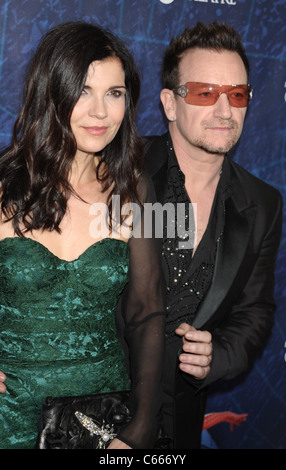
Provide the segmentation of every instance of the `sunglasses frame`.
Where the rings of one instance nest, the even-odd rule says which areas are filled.
[[[186,85],[180,85],[174,88],[173,92],[184,99],[187,104],[191,104],[197,106],[211,106],[215,104],[218,100],[221,94],[226,93],[229,101],[230,105],[236,107],[247,107],[252,97],[253,90],[250,84],[236,85],[223,85],[213,84],[201,82],[186,82]],[[194,85],[201,86],[212,91],[216,91],[215,101],[210,98],[212,102],[209,104],[198,103],[194,103],[187,101],[187,97],[190,91],[187,85]],[[229,93],[239,87],[244,89],[246,88],[248,93],[248,97],[247,104],[242,106],[238,106],[237,104],[231,104],[229,97]]]

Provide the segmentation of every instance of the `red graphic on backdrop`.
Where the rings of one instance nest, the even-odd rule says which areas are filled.
[[[231,412],[228,411],[224,412],[218,412],[206,414],[204,418],[203,429],[204,430],[208,429],[222,422],[226,422],[230,423],[230,430],[233,431],[233,426],[235,425],[239,426],[241,422],[246,421],[248,414],[238,414]]]

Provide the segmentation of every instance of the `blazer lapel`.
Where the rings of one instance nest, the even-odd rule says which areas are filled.
[[[243,183],[240,179],[231,161],[227,161],[230,168],[230,177],[232,189],[232,195],[225,202],[225,222],[224,233],[218,243],[215,270],[212,283],[205,298],[202,302],[198,310],[192,325],[196,328],[202,328],[206,323],[216,312],[224,300],[232,285],[238,272],[240,266],[247,252],[250,237],[255,217],[256,207],[250,205],[244,194]],[[156,193],[157,201],[163,204],[167,181],[168,160],[167,145],[168,133],[155,139],[149,137],[149,147],[145,162],[146,168],[152,178]],[[166,151],[161,151],[165,147]]]
[[[231,197],[225,203],[226,205],[224,233],[218,243],[215,269],[212,283],[205,298],[199,308],[192,324],[195,328],[200,329],[212,317],[219,307],[229,291],[245,255],[249,244],[249,238],[252,230],[256,208],[254,207],[249,207],[240,214]]]
[[[151,177],[155,188],[157,202],[164,203],[164,196],[167,183],[168,160],[167,145],[168,133],[162,136],[154,138],[155,137],[144,138],[145,153],[146,151],[144,165],[146,170]]]
[[[156,193],[157,202],[158,202],[162,204],[164,203],[164,196],[165,192],[167,175],[168,167],[167,160],[162,167],[153,175],[152,179]]]

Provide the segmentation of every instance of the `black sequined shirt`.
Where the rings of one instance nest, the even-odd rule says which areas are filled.
[[[215,263],[217,241],[223,232],[224,222],[224,201],[230,191],[228,166],[224,159],[219,183],[216,192],[207,228],[193,256],[194,219],[191,201],[185,189],[185,177],[180,169],[173,149],[171,139],[168,144],[168,184],[164,199],[164,207],[174,207],[174,211],[165,211],[164,218],[164,231],[162,252],[163,260],[163,268],[167,285],[167,303],[166,332],[167,340],[171,340],[176,337],[174,330],[183,322],[191,324],[202,300],[206,294],[212,281]]]

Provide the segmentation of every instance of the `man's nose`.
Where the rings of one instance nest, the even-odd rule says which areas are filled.
[[[214,115],[225,119],[230,119],[232,116],[232,108],[229,102],[229,101],[228,97],[226,93],[221,93],[217,101],[214,106]]]

